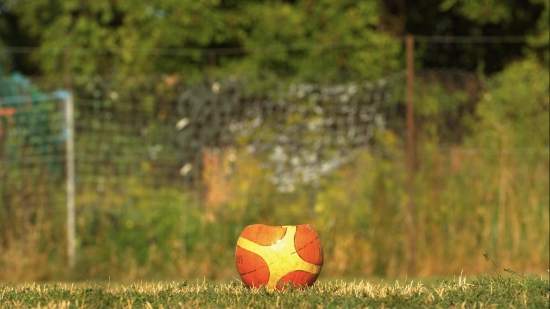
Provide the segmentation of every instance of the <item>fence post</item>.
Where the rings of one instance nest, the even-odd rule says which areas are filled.
[[[65,128],[67,133],[66,136],[66,162],[67,184],[67,243],[68,265],[72,270],[75,266],[76,249],[75,234],[75,166],[74,143],[74,106],[72,93],[69,92],[65,100]]]
[[[414,195],[414,175],[415,171],[414,134],[414,110],[413,106],[414,90],[414,36],[410,34],[406,36],[406,113],[407,135],[407,153],[408,175],[408,202],[406,218],[407,223],[408,245],[408,271],[411,276],[416,273],[416,233],[415,218]]]

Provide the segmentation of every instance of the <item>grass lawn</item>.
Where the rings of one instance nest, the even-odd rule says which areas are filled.
[[[406,283],[397,282],[391,283],[363,281],[348,282],[339,280],[318,282],[312,288],[302,289],[287,289],[283,291],[255,290],[248,289],[237,281],[226,283],[212,283],[207,281],[189,282],[143,282],[126,285],[115,284],[99,285],[94,283],[66,284],[19,284],[7,283],[0,286],[0,308],[172,308],[370,308],[490,308],[494,307],[513,308],[550,308],[550,282],[539,276],[529,276],[524,278],[492,276],[487,275],[470,279],[444,280],[430,284],[416,283],[411,281]]]

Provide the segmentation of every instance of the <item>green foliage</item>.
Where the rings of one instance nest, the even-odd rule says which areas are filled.
[[[252,32],[245,42],[245,47],[252,52],[251,60],[257,65],[256,69],[261,72],[266,69],[280,71],[284,74],[295,74],[302,80],[326,81],[341,78],[343,73],[345,77],[368,79],[380,78],[388,71],[396,69],[398,64],[395,57],[399,52],[399,45],[397,41],[375,29],[378,22],[381,5],[379,1],[358,2],[350,1],[337,2],[329,0],[314,4],[308,1],[301,1],[293,5],[283,2],[275,2],[271,5],[261,4],[251,5],[247,15],[252,17]],[[385,53],[380,53],[378,49],[383,49]]]
[[[432,81],[419,79],[421,80],[415,84],[414,111],[417,122],[416,127],[418,131],[418,137],[421,142],[431,142],[438,145],[445,144],[456,144],[460,143],[461,139],[468,134],[467,128],[471,115],[462,111],[468,109],[472,102],[472,97],[477,93],[469,93],[461,87],[456,85],[450,85],[443,80]],[[460,80],[466,83],[476,82],[474,78]],[[443,76],[450,73],[439,73],[435,76]]]
[[[191,1],[164,0],[151,2],[140,0],[130,2],[102,0],[88,2],[75,0],[35,0],[31,1],[4,1],[0,13],[0,46],[37,46],[30,56],[11,52],[0,53],[6,71],[21,70],[28,74],[54,75],[71,72],[73,76],[81,74],[122,74],[179,73],[189,79],[208,73],[216,74],[269,73],[311,81],[325,81],[337,78],[364,79],[375,79],[404,66],[400,37],[408,33],[421,35],[528,36],[528,42],[514,45],[484,44],[453,46],[442,44],[421,47],[416,51],[420,67],[460,67],[471,69],[484,66],[488,72],[499,71],[508,63],[520,56],[535,55],[548,65],[548,18],[550,9],[548,0],[478,1],[441,0],[424,2],[366,1],[303,0],[295,1]]]
[[[507,24],[512,20],[513,16],[512,6],[511,6],[510,2],[496,0],[474,1],[445,0],[440,5],[441,11],[448,11],[454,6],[456,6],[459,13],[481,25],[489,23],[494,24]]]
[[[192,249],[195,245],[194,241],[186,242],[185,234],[197,235],[198,225],[197,219],[200,215],[193,203],[192,197],[172,189],[166,188],[154,191],[149,187],[144,185],[135,179],[129,179],[125,182],[119,181],[118,185],[107,184],[104,190],[97,197],[79,195],[78,198],[88,200],[86,204],[78,210],[79,218],[77,229],[79,248],[83,248],[79,257],[80,270],[85,270],[78,275],[86,276],[91,275],[101,278],[121,272],[135,272],[141,267],[153,268],[162,273],[170,272],[173,265],[167,265],[164,261],[173,259],[174,250],[179,252]],[[108,207],[93,207],[92,205],[105,205],[98,202],[100,196],[111,196],[111,201]]]
[[[491,25],[497,25],[502,29],[506,29],[505,35],[516,34],[521,32],[527,24],[531,25],[529,30],[524,33],[528,36],[527,47],[523,50],[524,55],[535,55],[544,63],[548,66],[549,56],[549,42],[550,38],[548,29],[550,8],[550,1],[546,0],[512,1],[487,0],[479,1],[471,1],[445,0],[439,4],[440,10],[444,12],[454,12],[481,27]],[[490,28],[485,27],[486,31],[494,32]],[[536,21],[532,22],[535,15]]]
[[[487,90],[481,95],[476,114],[479,120],[474,126],[475,134],[470,138],[470,143],[479,146],[495,148],[501,147],[505,148],[526,147],[546,147],[550,146],[548,113],[550,106],[548,94],[550,86],[548,71],[540,64],[532,60],[524,60],[511,65],[488,82]]]
[[[106,287],[94,284],[74,285],[50,285],[28,284],[21,285],[7,284],[0,287],[2,298],[1,308],[10,308],[16,306],[63,306],[67,308],[89,308],[108,307],[117,308],[186,307],[202,308],[223,307],[274,308],[328,308],[393,307],[406,308],[461,307],[503,307],[507,306],[537,308],[549,306],[549,282],[539,277],[533,276],[521,279],[484,276],[467,280],[461,277],[459,281],[445,281],[432,285],[411,282],[388,284],[374,284],[367,281],[353,282],[333,281],[315,284],[311,289],[288,289],[281,291],[270,291],[262,289],[251,290],[236,282],[217,284],[207,282],[135,283],[128,286],[111,284]]]
[[[76,75],[81,74],[177,72],[189,77],[200,72],[229,70],[236,72],[275,72],[279,74],[298,76],[303,79],[327,79],[344,76],[356,78],[378,78],[388,71],[397,68],[396,56],[399,52],[399,42],[376,29],[381,9],[380,1],[371,1],[362,3],[325,1],[314,5],[308,1],[300,1],[296,3],[249,1],[245,3],[233,4],[217,1],[180,1],[168,0],[151,3],[146,1],[116,2],[101,0],[91,2],[38,0],[14,4],[12,8],[23,28],[40,43],[40,49],[34,55],[45,74],[56,74],[61,66]],[[201,52],[196,48],[222,48],[220,56]],[[224,54],[224,47],[229,52]]]
[[[529,39],[528,43],[532,50],[528,51],[528,55],[533,55],[537,56],[540,61],[547,67],[549,66],[550,62],[550,31],[548,26],[550,23],[550,1],[546,0],[531,0],[532,3],[535,3],[543,6],[542,12],[540,17],[537,21],[536,28],[533,35]]]

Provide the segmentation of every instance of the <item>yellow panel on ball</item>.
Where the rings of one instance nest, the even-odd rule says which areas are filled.
[[[323,249],[318,235],[310,224],[284,226],[270,226],[258,224],[248,226],[242,231],[237,243],[235,257],[237,269],[244,283],[249,287],[262,287],[282,289],[282,285],[290,284],[294,286],[311,286],[316,280],[321,270],[323,263]]]

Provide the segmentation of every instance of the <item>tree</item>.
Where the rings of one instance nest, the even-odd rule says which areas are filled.
[[[253,1],[241,2],[206,0],[198,1],[165,0],[156,2],[99,0],[86,2],[75,0],[11,1],[9,15],[3,14],[4,19],[15,19],[10,23],[20,25],[14,31],[28,35],[38,47],[32,54],[41,70],[33,73],[60,74],[60,68],[67,67],[74,74],[142,74],[179,72],[189,76],[207,71],[260,72],[268,71],[311,79],[348,77],[361,78],[377,78],[397,68],[396,56],[399,52],[399,43],[377,28],[381,1],[364,2],[323,0],[318,3],[311,1]],[[21,43],[10,37],[12,31],[3,35],[4,42],[16,44]]]
[[[487,90],[480,98],[476,113],[479,120],[475,125],[473,136],[469,139],[469,143],[479,147],[536,149],[541,148],[546,148],[550,145],[550,141],[548,113],[550,109],[550,101],[548,95],[550,82],[547,68],[532,60],[523,60],[509,66],[488,82]]]
[[[383,2],[385,13],[381,20],[381,27],[387,32],[400,36],[408,33],[421,36],[506,36],[523,36],[528,37],[526,41],[471,43],[463,43],[424,41],[417,42],[416,54],[419,67],[426,68],[457,68],[471,70],[481,69],[486,73],[494,73],[500,71],[509,63],[528,54],[535,54],[548,65],[548,24],[549,0],[505,0],[460,1],[454,0],[432,0],[410,1],[391,0]]]

